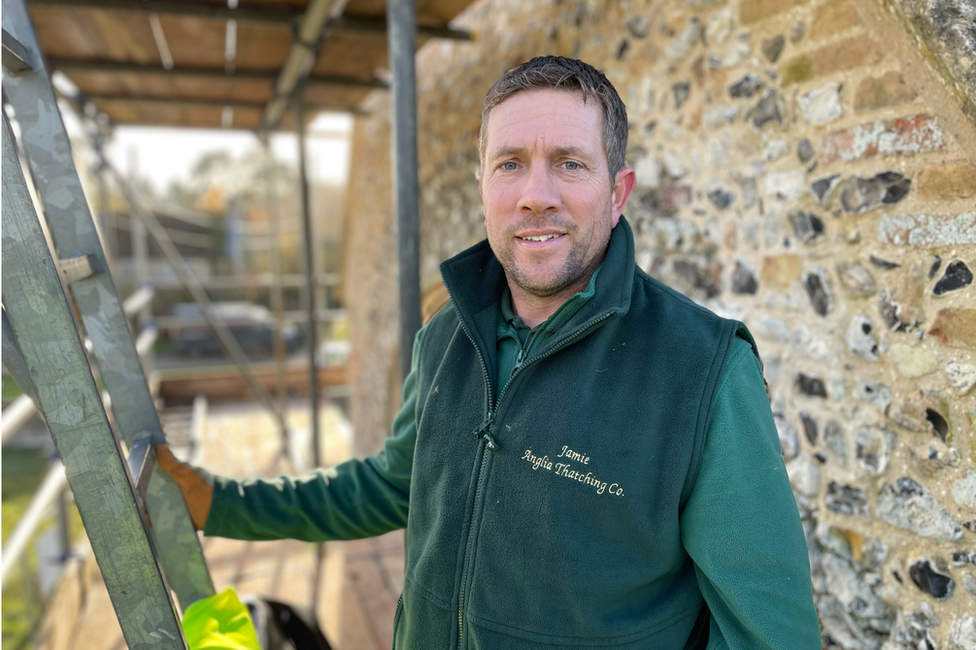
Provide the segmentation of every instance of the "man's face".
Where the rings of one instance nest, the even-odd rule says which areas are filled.
[[[584,288],[593,272],[602,263],[612,228],[617,224],[633,185],[633,170],[623,169],[611,183],[602,134],[602,111],[597,100],[585,101],[580,92],[543,89],[518,92],[490,110],[480,185],[488,242],[505,270],[511,289],[537,298],[566,297]]]

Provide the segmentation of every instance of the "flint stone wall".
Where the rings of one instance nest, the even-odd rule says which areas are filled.
[[[943,46],[924,39],[875,0],[674,0],[654,2],[479,0],[455,22],[479,35],[475,43],[431,42],[417,55],[423,283],[437,285],[439,263],[485,236],[477,183],[480,106],[485,90],[502,72],[537,54],[578,56],[602,69],[621,92],[631,119],[628,159],[639,180],[626,212],[637,234],[637,261],[643,269],[718,313],[745,321],[759,340],[781,443],[806,531],[825,649],[976,648],[976,452],[973,433],[976,423],[976,165],[976,133],[964,100],[971,69],[940,58],[973,33],[972,16],[947,10],[928,14],[950,26]],[[389,95],[377,92],[366,101],[370,116],[357,119],[347,223],[345,278],[355,354],[353,416],[360,453],[377,450],[396,407],[396,244],[390,192]],[[898,0],[896,9],[924,13],[923,3]]]

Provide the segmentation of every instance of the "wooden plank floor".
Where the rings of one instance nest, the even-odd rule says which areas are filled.
[[[403,560],[402,531],[369,540],[328,543],[319,594],[318,620],[335,650],[388,650],[391,646],[392,620],[402,586]],[[298,541],[248,542],[215,538],[203,538],[203,548],[218,592],[231,585],[239,595],[255,594],[302,606],[311,604],[314,578],[315,545]],[[274,477],[280,474],[306,471],[309,464],[293,452],[294,471],[279,459],[279,439],[273,421],[256,403],[224,403],[211,405],[194,461],[215,473],[237,477],[254,476]],[[83,600],[77,622],[69,634],[57,622],[75,618],[62,615],[53,599],[36,646],[48,650],[122,650],[126,647],[96,564],[89,560],[81,571]],[[326,466],[349,458],[352,432],[338,409],[324,404],[320,412],[320,430],[324,434]],[[289,407],[292,450],[310,450],[309,416],[307,405],[297,400]],[[60,600],[75,605],[76,598],[65,596]],[[64,589],[73,594],[79,587]]]

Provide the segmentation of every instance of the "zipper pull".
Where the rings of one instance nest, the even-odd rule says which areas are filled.
[[[519,350],[517,357],[516,362],[513,368],[512,375],[521,367],[524,362],[526,357],[526,353],[524,348]]]
[[[492,436],[489,431],[485,431],[484,435],[487,445],[487,449],[492,452],[497,452],[500,448],[500,447]]]
[[[495,415],[494,410],[488,412],[489,413],[485,420],[480,424],[474,433],[475,437],[479,439],[485,434],[487,430],[491,425],[494,419]]]

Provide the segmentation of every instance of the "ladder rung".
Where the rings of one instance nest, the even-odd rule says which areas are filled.
[[[33,66],[29,62],[31,58],[27,49],[15,38],[4,29],[2,31],[2,65],[11,72],[16,73],[21,73],[27,71],[32,70]]]
[[[135,489],[140,498],[144,500],[147,489],[156,461],[155,447],[152,443],[152,434],[148,432],[143,432],[135,436],[127,458],[128,466],[133,479]]]
[[[71,284],[91,276],[93,273],[90,255],[81,255],[75,257],[59,260],[59,266],[63,280],[67,284]]]

